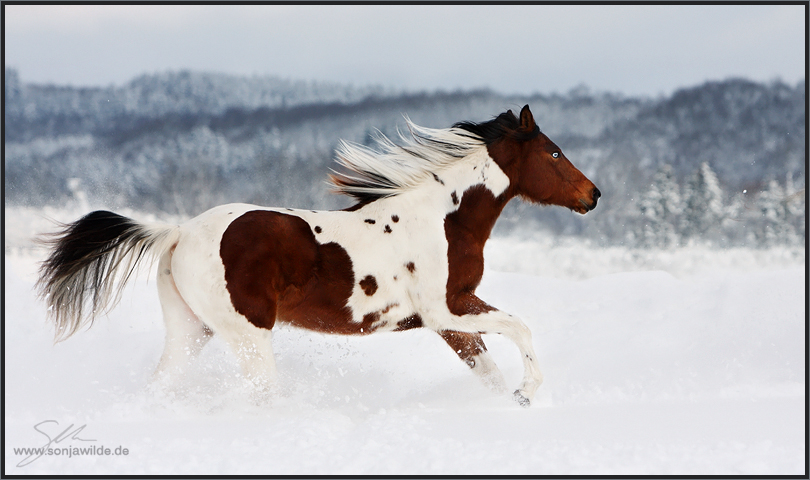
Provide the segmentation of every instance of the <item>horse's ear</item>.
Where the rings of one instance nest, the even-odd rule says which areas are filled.
[[[520,130],[528,132],[534,131],[536,128],[536,124],[533,117],[528,104],[521,109],[520,115]]]

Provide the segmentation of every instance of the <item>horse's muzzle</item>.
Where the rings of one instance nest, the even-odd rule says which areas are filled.
[[[591,193],[591,203],[589,204],[586,200],[582,199],[579,200],[582,205],[585,209],[585,211],[580,213],[585,213],[592,210],[596,208],[598,200],[601,196],[600,190],[596,187],[594,187]]]
[[[590,210],[592,210],[596,208],[598,200],[601,196],[601,194],[600,190],[596,187],[594,187],[592,193],[592,200],[593,202],[591,206],[590,205]]]

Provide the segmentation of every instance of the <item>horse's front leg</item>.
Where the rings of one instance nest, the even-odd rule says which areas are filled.
[[[520,387],[514,392],[515,400],[523,406],[529,406],[537,389],[543,381],[543,377],[538,365],[537,358],[532,345],[530,330],[519,318],[493,308],[473,295],[469,295],[461,301],[455,303],[455,305],[465,305],[464,309],[460,308],[454,308],[456,314],[450,316],[446,329],[474,333],[497,333],[506,336],[517,346],[521,355],[524,367],[524,375]]]
[[[441,336],[453,350],[471,369],[481,380],[484,384],[492,390],[498,393],[502,393],[506,392],[505,382],[503,376],[488,351],[480,334],[448,330],[438,332]]]

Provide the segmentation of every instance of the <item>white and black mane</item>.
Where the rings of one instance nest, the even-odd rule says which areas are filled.
[[[378,130],[374,139],[379,151],[353,142],[340,141],[337,151],[337,163],[350,173],[341,173],[333,170],[328,180],[335,192],[351,196],[363,203],[399,194],[414,187],[432,177],[450,164],[506,136],[520,140],[524,140],[535,137],[540,132],[538,128],[528,134],[519,131],[519,119],[509,110],[490,121],[480,123],[460,122],[447,129],[434,129],[418,126],[405,117],[409,135],[397,130],[402,144],[396,144]]]

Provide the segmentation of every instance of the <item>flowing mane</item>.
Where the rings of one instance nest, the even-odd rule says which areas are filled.
[[[434,129],[418,126],[405,117],[409,135],[397,130],[402,144],[397,145],[378,130],[375,139],[379,152],[353,142],[341,141],[338,146],[336,162],[352,173],[343,173],[333,170],[328,180],[335,192],[351,196],[364,203],[385,197],[397,195],[416,186],[456,160],[466,157],[478,149],[506,136],[523,140],[536,137],[540,129],[527,133],[519,131],[519,120],[510,110],[489,121],[480,123],[460,122],[447,129]]]
[[[434,129],[418,126],[405,117],[409,136],[398,130],[401,143],[397,145],[378,130],[375,136],[377,151],[365,146],[351,142],[341,141],[338,146],[336,162],[351,173],[343,173],[333,170],[329,178],[329,182],[337,193],[349,195],[361,201],[369,201],[396,195],[413,188],[458,159],[464,158],[485,145],[485,141],[477,135],[463,128]]]
[[[536,137],[541,133],[539,128],[535,125],[527,131],[520,130],[520,120],[509,110],[489,121],[480,123],[468,122],[461,122],[457,123],[452,127],[464,130],[478,137],[487,145],[489,145],[499,139],[506,137],[520,141],[524,141],[532,139]]]

